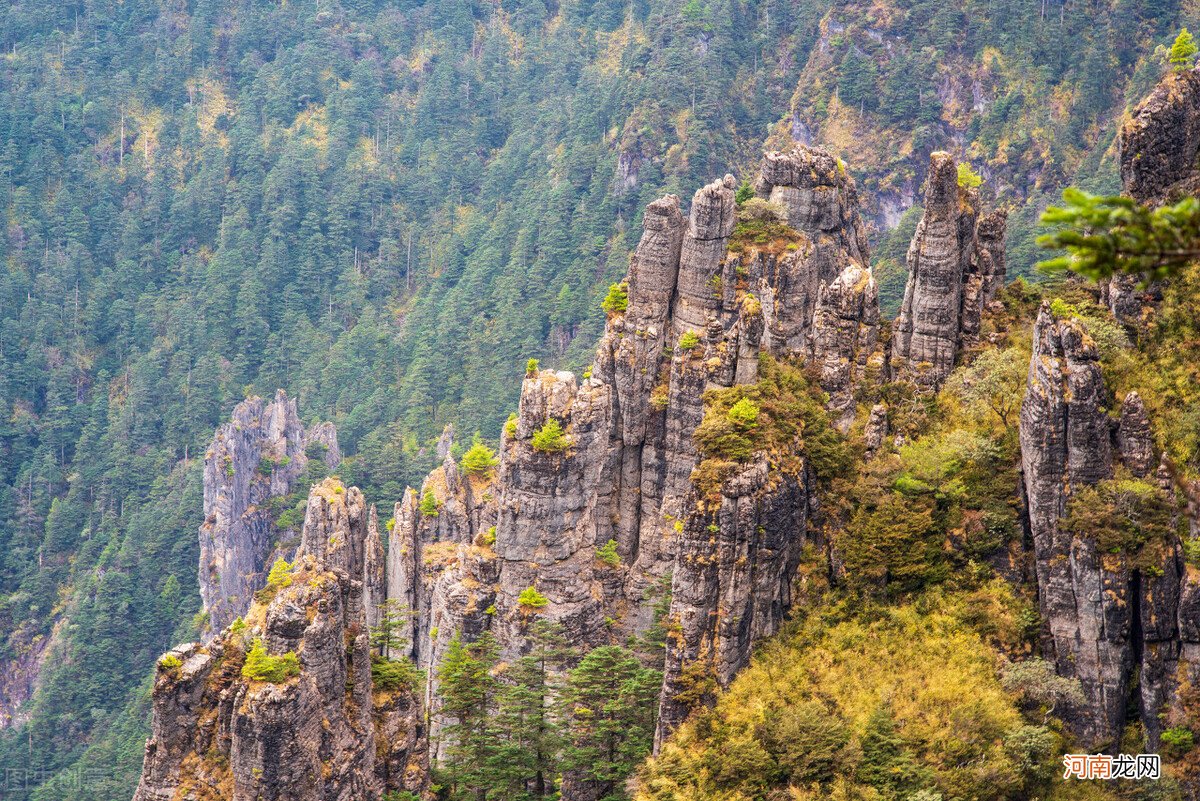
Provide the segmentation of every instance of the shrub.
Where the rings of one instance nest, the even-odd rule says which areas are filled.
[[[533,610],[540,609],[548,605],[549,599],[537,591],[535,587],[531,586],[521,592],[518,598],[518,602],[520,606],[528,610]]]
[[[276,560],[269,573],[267,581],[267,586],[276,591],[288,587],[292,584],[292,573],[293,565],[281,558]]]
[[[1183,543],[1183,549],[1185,560],[1187,563],[1195,567],[1200,567],[1200,538],[1188,538]]]
[[[494,451],[486,445],[477,441],[472,446],[464,455],[462,461],[463,470],[470,475],[482,476],[490,474],[499,462]]]
[[[1128,478],[1116,478],[1102,481],[1095,485],[1080,487],[1067,505],[1067,513],[1061,521],[1063,529],[1081,537],[1094,537],[1100,549],[1109,553],[1123,553],[1129,555],[1139,567],[1144,567],[1139,558],[1147,544],[1166,542],[1174,532],[1172,524],[1172,506],[1169,498],[1159,487],[1144,480]],[[1149,562],[1155,561],[1155,554],[1151,548]]]
[[[753,197],[746,200],[737,211],[737,218],[741,221],[751,221],[773,223],[786,221],[786,213],[781,205],[759,198]]]
[[[182,662],[178,657],[169,653],[161,657],[158,663],[158,667],[162,670],[172,672],[178,671],[182,666]]]
[[[518,415],[512,412],[506,421],[504,428],[506,435],[511,438],[515,437],[517,433],[518,423]]]
[[[1193,66],[1198,50],[1193,36],[1185,26],[1177,36],[1169,52],[1169,60],[1174,72],[1185,72]]]
[[[277,528],[284,530],[298,531],[303,527],[303,523],[306,515],[307,503],[305,499],[301,498],[293,505],[287,508],[279,514],[275,521]]]
[[[601,304],[602,309],[609,314],[618,314],[623,313],[627,310],[628,304],[628,286],[626,282],[610,284],[606,297],[605,297]]]
[[[747,398],[741,398],[731,407],[727,413],[729,420],[741,428],[752,428],[757,426],[761,408],[754,402]]]
[[[1050,309],[1055,318],[1060,319],[1077,317],[1079,313],[1076,307],[1061,298],[1056,297],[1051,302]]]
[[[967,162],[960,162],[957,166],[957,178],[958,186],[965,189],[976,188],[982,185],[983,181],[982,177],[975,172]]]
[[[1007,664],[1001,672],[1001,683],[1004,689],[1020,699],[1044,708],[1043,722],[1048,721],[1059,707],[1065,705],[1079,707],[1087,703],[1079,680],[1059,676],[1051,663],[1038,657]]]
[[[739,207],[755,196],[753,187],[749,179],[744,179],[739,186],[735,193],[735,202]]]
[[[1180,726],[1175,726],[1162,731],[1161,740],[1169,756],[1177,758],[1191,750],[1194,746],[1194,735],[1190,729]]]
[[[491,526],[481,537],[481,541],[484,546],[489,547],[493,546],[496,541],[496,526]]]
[[[526,375],[527,377],[536,375],[539,370],[540,366],[539,360],[535,358],[531,358],[527,361],[526,370]]]
[[[688,329],[681,337],[679,341],[679,346],[682,350],[687,351],[693,349],[699,344],[700,338],[698,334],[694,331]]]
[[[406,659],[392,660],[379,655],[373,655],[371,659],[371,674],[373,687],[378,690],[389,691],[404,688],[414,688],[420,681],[422,674],[410,660]]]
[[[422,498],[419,508],[420,513],[425,516],[434,517],[438,516],[441,505],[431,489],[427,489]]]
[[[567,449],[570,445],[570,439],[566,435],[559,421],[551,417],[546,422],[532,437],[532,447],[536,450],[547,452],[559,452]]]
[[[824,405],[825,397],[818,388],[810,387],[799,367],[764,354],[759,363],[759,381],[755,384],[705,392],[705,415],[694,436],[704,458],[744,463],[756,450],[764,449],[778,455],[780,464],[785,470],[800,467],[796,440],[802,435],[803,450],[819,480],[827,480],[845,474],[852,468],[853,455],[847,442],[831,425]],[[734,416],[740,420],[749,419],[749,411],[758,407],[757,425],[747,426],[733,421],[728,412],[743,399],[749,399]]]
[[[615,539],[609,539],[604,545],[597,548],[596,553],[597,560],[610,567],[615,568],[620,566],[621,560],[617,550],[617,543]]]
[[[248,680],[281,683],[292,677],[299,675],[300,667],[297,655],[293,652],[289,652],[277,657],[270,655],[261,639],[256,638],[247,654],[242,670],[242,676]]]

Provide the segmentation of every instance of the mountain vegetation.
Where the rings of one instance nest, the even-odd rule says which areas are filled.
[[[871,210],[883,307],[894,310],[904,289],[903,256],[922,212],[914,205],[929,152],[956,143],[970,162],[963,175],[1015,209],[1008,239],[1010,274],[1033,276],[1037,215],[1069,183],[1106,196],[1118,191],[1112,123],[1168,69],[1195,57],[1179,26],[1200,22],[1189,3],[927,0],[819,3],[808,0],[517,0],[513,2],[126,0],[122,2],[10,3],[0,10],[0,586],[0,660],[18,674],[0,709],[0,767],[25,777],[7,796],[24,800],[127,798],[138,777],[149,712],[149,672],[163,650],[203,629],[196,586],[204,449],[237,401],[285,386],[308,420],[334,420],[346,455],[339,473],[375,501],[399,501],[438,461],[433,442],[447,422],[482,438],[461,456],[467,473],[486,478],[526,362],[583,367],[610,316],[626,311],[629,287],[620,284],[648,202],[668,191],[682,196],[725,172],[748,176],[767,141],[793,135],[832,146],[854,170]],[[815,595],[795,631],[822,649],[856,636],[909,648],[916,665],[939,643],[962,645],[960,687],[998,700],[989,718],[1003,749],[967,737],[953,745],[1009,778],[1025,760],[1040,767],[1060,741],[977,670],[985,642],[1027,643],[1027,599],[1003,596],[975,558],[1019,537],[1015,511],[998,487],[1017,470],[1011,384],[1029,347],[1014,322],[984,382],[963,367],[935,400],[888,396],[911,443],[873,464],[845,494],[854,602]],[[911,710],[883,703],[881,677],[856,697],[834,694],[823,707],[784,711],[795,730],[820,729],[829,755],[804,758],[757,730],[763,722],[723,701],[648,769],[647,793],[662,793],[671,761],[712,746],[711,724],[731,727],[751,754],[710,786],[752,797],[791,778],[880,794],[987,785],[978,775],[926,761],[933,723],[913,729]],[[647,668],[617,649],[598,654],[569,686],[568,726],[534,752],[538,774],[585,769],[615,788],[647,751]],[[1194,411],[1194,275],[1179,279],[1139,351],[1114,326],[1090,325],[1115,387],[1138,390],[1162,424],[1162,444],[1180,464],[1197,465],[1200,442]],[[755,443],[776,446],[801,427],[827,458],[823,480],[848,482],[849,454],[813,411],[812,387],[792,365],[767,365],[762,382],[709,399],[705,454],[738,463]],[[1137,259],[1136,270],[1178,268],[1179,257],[1162,258],[1162,227],[1196,226],[1194,205],[1146,212],[1082,195],[1061,222],[1089,224],[1056,244]],[[1005,293],[1005,314],[1028,323],[1041,292],[1090,321],[1104,317],[1091,294],[1019,284]],[[491,688],[507,716],[524,721],[540,685],[534,664],[517,664]],[[777,219],[739,219],[734,249],[777,239]],[[612,716],[582,720],[615,674],[632,682]],[[552,417],[533,442],[547,457],[568,458],[573,440]],[[272,656],[257,644],[251,674],[269,682],[293,674],[289,654]],[[1019,633],[990,631],[971,609],[983,602],[1010,610]],[[278,499],[278,526],[300,528],[303,491]],[[452,773],[445,786],[478,794],[479,777]],[[788,670],[809,683],[820,666],[807,655]],[[492,766],[511,759],[511,741],[486,745]],[[949,610],[919,621],[912,610],[939,597]],[[431,490],[420,497],[420,513],[437,517],[441,501]],[[1097,501],[1125,503],[1120,486],[1103,486]],[[829,613],[829,632],[809,631],[805,619]],[[605,550],[596,557],[609,570],[621,556]],[[598,759],[598,739],[621,740]],[[548,602],[532,585],[531,611]],[[900,501],[919,514],[896,521]],[[1016,779],[991,786],[1031,791]],[[773,677],[763,692],[788,693]],[[772,672],[772,654],[751,670]],[[690,330],[679,346],[701,345]]]

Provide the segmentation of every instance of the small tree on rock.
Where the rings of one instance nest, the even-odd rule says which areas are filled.
[[[1176,72],[1183,72],[1193,67],[1199,49],[1192,35],[1185,26],[1179,33],[1170,50],[1169,59],[1172,69]]]

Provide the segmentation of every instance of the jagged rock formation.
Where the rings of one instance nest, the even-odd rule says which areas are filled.
[[[644,631],[654,622],[655,598],[671,590],[670,618],[682,634],[668,652],[663,700],[663,731],[678,722],[686,707],[675,701],[681,677],[703,673],[724,684],[746,663],[752,642],[775,631],[790,601],[790,583],[806,539],[812,480],[802,461],[786,475],[763,453],[723,480],[712,503],[700,503],[691,478],[701,458],[692,434],[705,416],[705,390],[755,382],[762,353],[814,363],[836,419],[847,426],[855,414],[853,384],[876,352],[878,306],[854,184],[838,161],[824,151],[799,147],[766,156],[756,186],[760,196],[781,206],[793,231],[787,242],[732,242],[738,218],[731,175],[698,190],[685,218],[674,195],[650,203],[626,282],[627,306],[611,313],[592,368],[581,380],[568,371],[536,370],[524,379],[518,413],[504,434],[499,468],[490,476],[464,476],[450,459],[397,505],[389,549],[388,595],[414,609],[409,651],[434,682],[440,656],[455,632],[470,640],[490,628],[508,657],[519,653],[534,614],[559,621],[572,643],[592,647]],[[565,429],[565,448],[534,447],[534,435],[553,419]],[[522,609],[518,596],[532,586],[550,601],[542,610]],[[621,560],[615,565],[597,559],[596,550],[612,540]],[[431,685],[426,700],[437,702]]]
[[[1087,703],[1064,714],[1089,749],[1114,749],[1124,725],[1136,669],[1140,715],[1149,747],[1156,749],[1163,729],[1184,718],[1185,690],[1200,678],[1200,608],[1200,582],[1184,564],[1180,539],[1173,533],[1163,539],[1150,539],[1136,559],[1124,549],[1105,552],[1091,533],[1065,531],[1063,523],[1071,497],[1084,487],[1114,476],[1118,459],[1134,477],[1149,477],[1156,458],[1150,425],[1142,399],[1134,392],[1125,396],[1115,430],[1105,408],[1107,395],[1093,342],[1078,319],[1056,319],[1045,304],[1037,319],[1027,392],[1022,406],[1020,432],[1023,471],[1041,611],[1047,627],[1044,649],[1061,675],[1079,680]],[[1165,496],[1173,490],[1168,470],[1160,469],[1156,484]]]
[[[1200,192],[1200,173],[1196,159],[1200,151],[1200,72],[1192,70],[1183,72],[1170,72],[1136,108],[1122,126],[1119,135],[1121,153],[1120,170],[1125,192],[1140,203],[1158,206]],[[1137,277],[1118,275],[1102,284],[1102,300],[1121,323],[1134,328],[1144,321],[1147,312],[1161,299],[1161,282],[1142,287]]]
[[[156,691],[156,721],[138,801],[165,797],[182,783],[231,788],[235,798],[307,798],[316,753],[323,754],[323,798],[372,797],[422,750],[410,719],[415,703],[384,704],[369,694],[366,628],[379,620],[384,601],[408,609],[393,658],[412,658],[425,672],[424,699],[433,743],[438,743],[437,666],[455,634],[471,641],[490,629],[507,659],[519,654],[536,615],[558,621],[572,643],[585,647],[621,641],[650,627],[667,591],[673,636],[666,655],[660,737],[689,711],[681,696],[695,680],[726,684],[747,661],[754,642],[776,631],[791,601],[792,584],[816,509],[815,486],[799,434],[786,453],[757,452],[699,491],[692,477],[702,459],[692,435],[705,416],[705,391],[758,382],[762,355],[808,362],[830,397],[831,418],[846,428],[856,415],[854,384],[877,356],[878,304],[853,182],[838,161],[823,151],[798,147],[765,157],[758,192],[784,209],[791,231],[733,242],[738,213],[731,175],[698,190],[685,218],[674,195],[648,206],[642,239],[631,260],[625,309],[613,309],[591,370],[580,381],[573,373],[534,369],[523,381],[519,411],[505,431],[497,468],[465,475],[450,455],[453,433],[448,427],[437,447],[443,463],[395,506],[385,559],[374,516],[357,490],[326,483],[313,491],[295,566],[306,589],[288,588],[250,615],[251,628],[274,654],[296,650],[304,667],[298,679],[275,685],[244,681],[234,667],[241,638],[230,630],[209,644],[178,649],[179,668],[162,668]],[[273,405],[249,400],[219,434],[207,464],[214,489],[207,561],[216,552],[242,581],[206,589],[225,620],[235,601],[259,588],[267,561],[269,522],[256,509],[269,495],[292,491],[306,441],[292,405],[282,395]],[[519,596],[532,586],[549,601],[542,609],[523,608]],[[545,444],[536,435],[553,420],[565,431],[561,443]],[[375,758],[371,738],[404,743]],[[619,561],[597,559],[597,549],[613,541]],[[229,757],[228,769],[205,762],[212,751]],[[275,756],[287,758],[287,771],[266,767]],[[346,645],[335,655],[331,644],[340,630]],[[407,787],[421,772],[405,768]],[[166,720],[198,720],[172,729]],[[308,717],[329,723],[313,730]],[[271,471],[255,470],[268,457]]]
[[[982,312],[1005,280],[1004,241],[1006,213],[1000,209],[981,216],[978,189],[959,187],[956,162],[951,155],[941,152],[932,154],[923,215],[909,249],[907,259],[909,274],[902,306],[893,328],[891,367],[896,375],[924,387],[938,388],[954,368],[959,352],[977,343]]]
[[[272,595],[254,604],[244,629],[230,628],[207,645],[192,643],[176,648],[160,660],[154,691],[154,721],[135,801],[166,801],[177,797],[269,801],[355,801],[379,798],[385,789],[423,789],[423,751],[418,704],[405,692],[372,692],[368,619],[370,615],[367,588],[374,580],[368,554],[379,551],[379,536],[361,493],[330,478],[311,491],[303,532],[290,583],[263,591]],[[252,679],[242,671],[251,642],[260,640],[270,655],[296,654],[299,664],[298,674],[279,681]]]
[[[1112,476],[1109,421],[1105,409],[1105,390],[1095,348],[1082,325],[1075,319],[1058,320],[1045,303],[1036,320],[1027,389],[1020,415],[1020,437],[1023,472],[1042,614],[1048,625],[1047,658],[1054,660],[1059,674],[1080,679],[1088,703],[1073,714],[1088,743],[1103,743],[1121,728],[1132,656],[1128,641],[1132,609],[1124,561],[1101,554],[1093,538],[1074,536],[1060,527],[1071,490]]]
[[[1200,71],[1191,70],[1182,72],[1170,72],[1136,108],[1122,126],[1120,133],[1121,158],[1120,171],[1125,191],[1133,198],[1144,203],[1161,203],[1195,194],[1200,190],[1200,174],[1197,170],[1196,158],[1200,150]]]
[[[209,637],[217,633],[245,611],[254,592],[263,587],[273,554],[286,555],[294,545],[277,542],[277,534],[265,503],[272,497],[285,496],[296,490],[308,460],[307,451],[314,443],[324,447],[324,460],[332,469],[341,459],[334,425],[325,422],[306,431],[299,419],[295,400],[280,389],[272,402],[254,396],[235,406],[230,421],[219,428],[204,458],[204,522],[200,529],[200,594],[209,619]]]

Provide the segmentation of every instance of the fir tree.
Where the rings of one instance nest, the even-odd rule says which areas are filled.
[[[1170,50],[1169,60],[1174,71],[1183,72],[1193,67],[1197,53],[1200,49],[1196,44],[1193,36],[1185,26],[1179,33]]]

